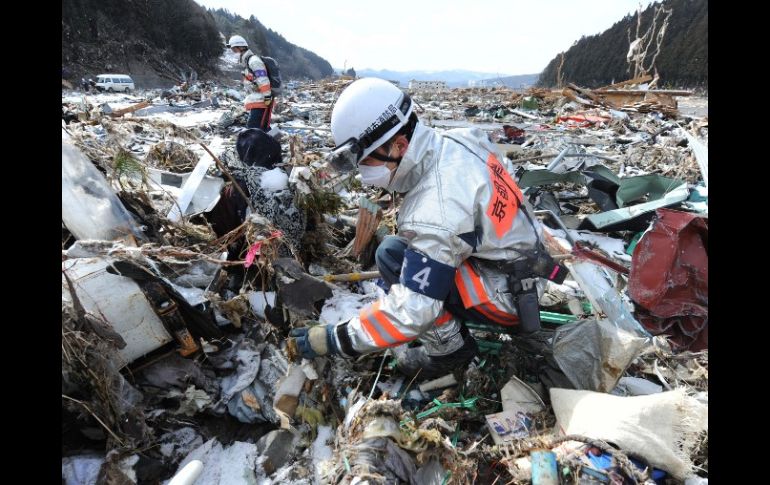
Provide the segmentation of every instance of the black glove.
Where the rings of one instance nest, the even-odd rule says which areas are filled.
[[[334,325],[318,325],[314,326],[291,329],[289,341],[294,341],[297,350],[301,356],[308,359],[312,359],[318,356],[340,354],[335,341],[333,333],[334,329]]]

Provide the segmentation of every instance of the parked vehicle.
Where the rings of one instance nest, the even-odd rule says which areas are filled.
[[[97,76],[95,87],[100,91],[113,92],[124,92],[129,93],[135,89],[135,85],[133,80],[129,75],[115,74],[101,74]]]

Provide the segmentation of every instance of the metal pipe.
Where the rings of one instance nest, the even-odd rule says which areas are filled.
[[[553,211],[549,210],[534,210],[535,215],[550,215],[556,224],[565,232],[565,236],[570,243],[574,248],[576,241],[572,237],[569,232],[567,228],[561,220]]]

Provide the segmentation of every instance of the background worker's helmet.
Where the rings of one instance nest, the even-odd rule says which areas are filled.
[[[248,48],[248,45],[245,39],[241,36],[237,35],[233,35],[229,40],[227,44],[226,43],[226,47],[230,48],[235,47],[244,47]]]
[[[363,78],[353,82],[342,92],[334,106],[331,116],[331,130],[336,147],[328,159],[331,166],[340,171],[349,171],[355,168],[360,161],[395,135],[408,121],[413,109],[413,104],[409,96],[390,82],[376,78]]]

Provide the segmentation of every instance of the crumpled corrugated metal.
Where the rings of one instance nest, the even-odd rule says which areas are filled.
[[[670,336],[670,340],[677,349],[699,351],[708,348],[708,223],[706,218],[690,213],[666,209],[658,209],[651,229],[646,232],[633,252],[629,284],[629,295],[638,304],[637,319],[653,334],[666,334]]]

